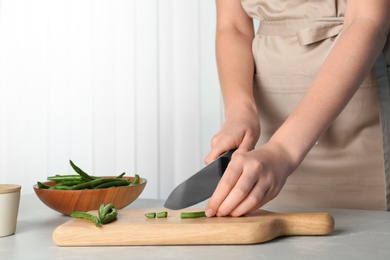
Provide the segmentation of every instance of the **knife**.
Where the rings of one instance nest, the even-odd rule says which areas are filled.
[[[226,152],[219,157],[201,170],[182,183],[177,186],[171,193],[168,197],[164,205],[164,207],[169,209],[176,210],[182,209],[194,205],[203,201],[211,197],[214,191],[227,167],[230,161],[232,155],[236,149],[233,149],[227,152]]]

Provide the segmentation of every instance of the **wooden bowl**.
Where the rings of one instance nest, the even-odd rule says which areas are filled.
[[[85,212],[91,210],[98,210],[101,204],[114,203],[116,209],[122,209],[130,204],[139,197],[145,187],[147,180],[140,177],[140,183],[136,185],[101,189],[77,190],[57,190],[39,189],[36,183],[33,187],[35,192],[39,199],[46,205],[52,209],[65,215],[69,215],[75,211],[80,211]],[[54,186],[56,182],[50,181],[42,183],[50,186]],[[123,179],[127,179],[133,181],[135,177],[123,177]],[[104,176],[112,178],[116,176]]]

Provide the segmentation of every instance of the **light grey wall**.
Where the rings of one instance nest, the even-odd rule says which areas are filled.
[[[50,175],[73,173],[67,160],[71,159],[84,170],[95,175],[115,175],[124,171],[129,175],[139,174],[149,180],[142,198],[165,198],[176,185],[203,167],[203,158],[208,153],[210,139],[222,123],[222,108],[216,69],[214,49],[215,27],[215,10],[214,1],[206,0],[68,0],[5,0],[1,3],[0,36],[0,183],[21,183],[23,193],[32,193],[34,184]]]

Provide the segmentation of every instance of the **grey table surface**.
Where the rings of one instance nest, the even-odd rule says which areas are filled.
[[[311,209],[284,207],[265,207],[266,210],[277,212],[329,212],[334,218],[336,223],[334,232],[330,235],[324,236],[299,236],[278,238],[268,242],[254,245],[204,245],[182,246],[134,246],[102,247],[59,247],[52,241],[52,232],[58,226],[71,219],[58,213],[45,206],[34,194],[28,194],[21,197],[16,234],[0,238],[0,259],[125,259],[257,259],[386,259],[390,259],[390,212],[337,209]],[[161,208],[164,200],[144,199],[140,198],[126,208]]]

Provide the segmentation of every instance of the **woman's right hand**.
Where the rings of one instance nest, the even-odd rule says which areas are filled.
[[[218,71],[225,111],[225,121],[218,133],[212,139],[210,152],[205,158],[205,163],[208,164],[219,157],[223,153],[234,148],[238,148],[235,154],[241,151],[248,151],[254,149],[260,134],[259,119],[253,93],[254,62],[252,51],[252,42],[254,38],[254,28],[252,18],[248,16],[243,8],[240,0],[232,0],[230,1],[216,0],[217,14],[216,49],[216,55]]]
[[[209,153],[205,158],[205,163],[208,164],[217,159],[220,155],[229,150],[236,148],[238,148],[236,152],[237,153],[253,150],[257,142],[260,135],[260,128],[259,117],[256,109],[253,105],[246,108],[243,106],[226,113],[226,119],[220,130],[218,132],[211,140],[211,149]]]

